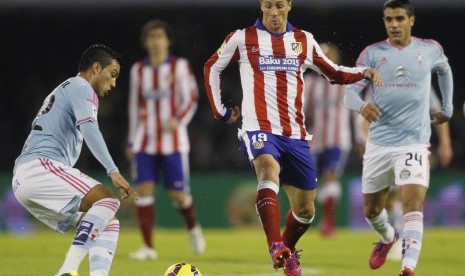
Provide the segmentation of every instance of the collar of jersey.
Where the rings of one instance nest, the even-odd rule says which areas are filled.
[[[286,32],[290,32],[294,31],[294,28],[291,23],[287,22],[286,31],[283,33],[273,33],[269,32],[263,24],[261,18],[257,19],[254,25],[257,29],[263,30],[268,32],[269,33],[273,36],[275,37],[279,37],[283,36]]]

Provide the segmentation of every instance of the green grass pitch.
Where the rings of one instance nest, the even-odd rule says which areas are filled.
[[[196,256],[191,252],[187,232],[179,229],[169,229],[161,230],[156,233],[156,241],[160,259],[155,261],[139,262],[128,259],[128,253],[140,246],[140,238],[136,229],[127,229],[123,227],[117,252],[111,272],[111,276],[162,276],[165,269],[174,262],[188,262],[198,267],[205,276],[263,276],[282,275],[282,272],[276,272],[272,269],[266,249],[264,237],[260,229],[234,230],[226,230],[214,229],[205,231],[208,244],[207,252],[201,256]],[[377,271],[370,270],[368,266],[368,257],[373,247],[372,243],[377,241],[377,236],[371,231],[340,230],[335,238],[323,240],[313,228],[299,243],[302,253],[303,275],[346,276],[397,275],[401,263],[389,261]],[[31,236],[17,237],[6,234],[0,234],[0,276],[47,276],[54,275],[60,265],[72,237],[69,233],[65,237],[51,231],[43,230]],[[422,257],[415,274],[421,276],[436,275],[459,276],[465,275],[465,229],[427,229],[423,245]],[[86,260],[80,268],[81,276],[88,276],[88,264]]]

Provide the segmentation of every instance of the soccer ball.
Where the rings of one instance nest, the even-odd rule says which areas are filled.
[[[165,276],[202,276],[201,272],[194,266],[190,264],[186,263],[178,263],[170,266],[166,271],[164,275]]]

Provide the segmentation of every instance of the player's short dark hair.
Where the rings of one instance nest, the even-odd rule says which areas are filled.
[[[168,40],[172,43],[174,42],[173,29],[171,25],[166,22],[162,20],[156,19],[152,19],[147,22],[142,26],[141,31],[140,40],[142,47],[145,47],[145,43],[149,32],[154,29],[163,29],[168,38]]]
[[[413,16],[414,14],[414,7],[412,3],[408,0],[389,0],[384,3],[383,12],[388,8],[392,8],[393,9],[397,8],[401,8],[406,10],[408,16]]]
[[[116,60],[120,65],[122,62],[122,57],[119,53],[112,49],[104,45],[100,44],[94,44],[87,48],[82,54],[79,63],[79,71],[85,71],[89,69],[95,62],[99,62],[103,69],[110,64],[112,60]]]

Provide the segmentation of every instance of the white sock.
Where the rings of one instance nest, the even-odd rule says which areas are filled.
[[[409,212],[404,215],[404,223],[402,253],[403,253],[402,266],[414,270],[418,262],[421,250],[423,233],[423,213],[419,211]]]
[[[64,274],[71,270],[78,270],[81,262],[91,247],[95,240],[104,229],[109,222],[115,215],[120,205],[119,199],[109,198],[105,198],[94,203],[94,204],[83,217],[77,228],[75,236],[66,256],[62,266],[59,270],[58,275]]]
[[[92,245],[89,251],[90,276],[107,276],[109,273],[113,259],[115,254],[119,233],[120,226],[118,220],[113,220],[109,222],[109,223],[95,240]]]
[[[317,201],[321,204],[325,202],[327,198],[332,198],[339,199],[341,195],[341,185],[339,181],[329,181],[323,185],[321,189],[318,190],[317,195]]]
[[[384,210],[376,217],[371,219],[367,218],[365,218],[368,223],[382,238],[383,243],[390,243],[393,241],[395,234],[395,230],[391,225],[388,220],[388,217],[386,209],[382,209]]]

